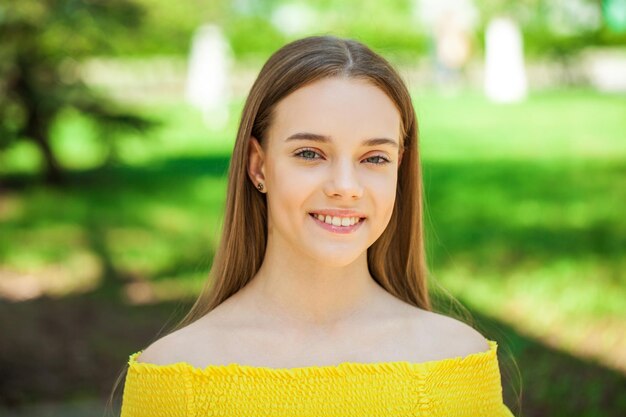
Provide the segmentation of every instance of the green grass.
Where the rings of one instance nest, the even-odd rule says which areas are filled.
[[[623,96],[610,96],[588,91],[556,91],[533,94],[525,103],[497,106],[470,92],[449,99],[430,92],[413,93],[420,125],[426,207],[428,256],[433,278],[478,312],[512,326],[517,331],[578,358],[595,359],[607,367],[626,371],[626,338],[622,330],[626,312],[626,225],[622,212],[626,196],[626,101]],[[0,197],[0,281],[26,275],[40,284],[42,293],[61,295],[92,290],[105,281],[150,282],[157,300],[171,300],[195,295],[206,277],[221,227],[227,169],[242,101],[231,103],[231,121],[223,130],[206,127],[199,114],[182,104],[162,103],[143,108],[144,113],[164,121],[161,127],[145,137],[134,134],[117,141],[117,161],[104,171],[91,169],[107,156],[88,121],[69,112],[54,129],[54,144],[65,165],[73,169],[68,189],[52,189],[34,184],[6,188]],[[0,160],[0,173],[8,178],[27,177],[41,164],[36,153],[26,143],[9,150]],[[578,406],[577,415],[609,415],[613,409]],[[539,402],[542,395],[559,396],[556,384],[530,396]],[[589,385],[584,392],[592,393],[597,385]],[[6,298],[9,285],[0,286]]]
[[[586,91],[575,90],[571,91],[549,91],[531,95],[530,99],[521,103],[502,105],[490,103],[481,95],[475,93],[447,99],[436,95],[421,95],[419,91],[414,92],[416,110],[420,124],[422,153],[425,160],[460,160],[467,161],[498,160],[505,161],[516,160],[527,161],[616,160],[620,161],[626,158],[626,140],[624,135],[626,108],[626,101],[623,95],[607,95]]]

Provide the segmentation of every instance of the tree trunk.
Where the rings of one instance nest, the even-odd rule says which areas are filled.
[[[61,185],[64,181],[62,169],[51,148],[47,134],[49,130],[49,123],[40,119],[37,115],[31,113],[25,131],[27,137],[33,141],[38,147],[42,153],[45,163],[45,183],[52,185]]]
[[[27,120],[22,132],[25,137],[33,141],[41,151],[45,162],[45,183],[52,185],[59,185],[63,183],[64,179],[62,169],[50,146],[48,134],[50,129],[50,125],[56,113],[55,109],[45,106],[42,102],[44,99],[37,94],[36,81],[27,60],[18,60],[19,74],[15,81],[15,89],[18,93],[18,95],[24,102],[27,113]]]

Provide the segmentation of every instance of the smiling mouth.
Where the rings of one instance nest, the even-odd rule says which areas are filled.
[[[346,216],[347,217],[333,216],[325,215],[317,213],[308,213],[311,217],[330,226],[341,227],[352,227],[364,221],[365,217],[352,216],[354,217]]]

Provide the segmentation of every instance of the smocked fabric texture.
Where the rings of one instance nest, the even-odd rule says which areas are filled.
[[[502,401],[501,377],[497,357],[497,342],[488,340],[489,350],[465,356],[421,363],[399,362],[361,363],[346,362],[331,366],[312,366],[297,368],[274,368],[249,366],[232,363],[228,365],[210,365],[203,369],[195,367],[185,362],[163,365],[137,362],[136,358],[142,351],[130,355],[123,395],[121,417],[184,416],[239,416],[243,417],[262,416],[375,416],[454,417],[469,416],[506,417],[514,416]]]

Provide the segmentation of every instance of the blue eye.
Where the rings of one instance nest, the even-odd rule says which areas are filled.
[[[389,160],[381,156],[374,156],[366,158],[366,160],[369,160],[377,158],[383,162],[373,162],[374,164],[379,165],[383,165],[390,162]]]
[[[317,159],[319,158],[316,158],[312,155],[318,155],[320,154],[310,149],[306,149],[294,154],[297,156],[303,159],[308,160],[312,160]],[[303,156],[305,155],[310,155],[308,156]]]

